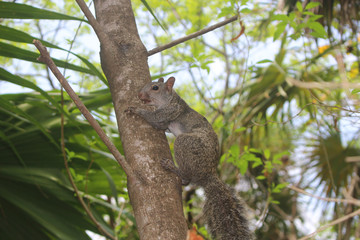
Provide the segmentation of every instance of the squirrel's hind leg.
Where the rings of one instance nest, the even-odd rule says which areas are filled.
[[[182,173],[178,167],[176,167],[173,161],[173,160],[166,158],[162,158],[160,162],[162,167],[166,170],[174,173],[178,176],[179,176],[182,182],[182,185],[186,186],[187,185],[190,183],[190,179],[185,178],[185,177]]]

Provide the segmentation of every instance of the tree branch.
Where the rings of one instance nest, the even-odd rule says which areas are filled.
[[[344,90],[351,88],[360,88],[360,83],[351,83],[345,82],[347,83],[326,82],[305,82],[297,80],[293,78],[286,78],[286,82],[287,81],[289,85],[293,85],[300,88],[311,89],[315,88],[322,89],[346,89]]]
[[[319,200],[321,200],[331,202],[340,202],[344,203],[353,204],[359,206],[360,206],[360,200],[352,199],[344,199],[330,198],[326,198],[314,195],[305,191],[304,190],[294,186],[288,186],[288,188],[293,190],[299,193],[315,198]]]
[[[102,129],[99,124],[92,115],[76,94],[69,84],[50,57],[50,56],[47,50],[41,43],[39,40],[34,40],[33,42],[41,54],[38,60],[45,63],[50,69],[69,95],[83,115],[88,121],[90,125],[91,125],[112,154],[113,155],[128,177],[135,177],[135,176],[131,168],[124,158],[117,149],[116,147],[110,140]]]
[[[154,54],[162,51],[177,45],[186,41],[197,37],[207,33],[225,25],[238,19],[238,17],[237,15],[218,23],[211,26],[203,29],[194,33],[188,35],[184,37],[180,38],[162,46],[157,47],[149,51],[148,52],[148,56],[150,56]]]
[[[360,214],[360,209],[358,209],[358,210],[351,213],[335,220],[322,226],[319,228],[314,232],[298,240],[304,240],[309,239],[313,237],[320,232],[321,232],[332,226],[340,223],[345,221],[350,218],[351,218]]]
[[[95,32],[97,36],[101,43],[105,45],[108,44],[112,43],[108,37],[108,36],[103,30],[101,26],[96,19],[89,9],[84,0],[76,0],[77,3],[80,8],[88,20],[90,25],[91,25]]]

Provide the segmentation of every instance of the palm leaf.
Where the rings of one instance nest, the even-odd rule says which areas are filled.
[[[20,42],[25,43],[32,44],[33,40],[38,38],[36,38],[30,35],[29,34],[6,26],[0,25],[0,30],[3,34],[0,35],[0,38],[11,41]],[[91,71],[90,75],[91,74],[96,76],[106,85],[108,85],[106,78],[104,76],[101,71],[96,68],[96,67],[85,58],[75,53],[71,52],[70,53],[79,58]],[[44,40],[40,40],[44,45],[44,46],[53,48],[68,52],[69,52],[68,50],[64,49]]]
[[[2,56],[10,58],[14,58],[31,62],[44,64],[36,59],[41,55],[38,53],[27,50],[13,46],[13,45],[2,42],[0,42],[0,56]],[[93,74],[93,71],[89,69],[78,66],[61,60],[55,59],[53,59],[55,63],[58,67],[60,67],[80,72],[91,74]]]
[[[162,29],[166,32],[166,29],[165,28],[158,19],[154,13],[152,9],[149,4],[148,4],[146,0],[141,0],[141,1],[151,14]]]
[[[87,22],[86,20],[67,15],[51,11],[33,7],[29,5],[16,3],[12,2],[6,2],[2,1],[1,3],[0,1],[0,18],[26,19],[47,19],[70,20],[74,20]]]

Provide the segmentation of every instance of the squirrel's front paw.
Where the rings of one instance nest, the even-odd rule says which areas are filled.
[[[137,108],[131,106],[129,107],[123,112],[128,113],[135,113],[135,109]]]
[[[165,170],[174,172],[176,168],[174,163],[172,159],[164,158],[162,158],[160,162],[161,165]]]
[[[181,184],[185,186],[189,184],[190,183],[190,179],[185,178],[181,172],[175,165],[172,159],[164,158],[162,158],[160,162],[161,166],[166,170],[175,173],[181,180]]]

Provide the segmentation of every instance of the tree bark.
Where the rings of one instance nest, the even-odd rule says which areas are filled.
[[[149,240],[156,239],[169,239],[180,240],[186,238],[187,226],[183,212],[180,181],[176,176],[165,171],[160,165],[160,159],[172,157],[166,137],[163,131],[155,130],[143,120],[136,116],[123,113],[130,106],[142,104],[137,97],[138,90],[144,85],[151,80],[147,60],[148,54],[146,49],[139,37],[130,0],[95,0],[95,6],[96,18],[103,30],[113,42],[109,46],[102,43],[100,52],[102,68],[108,80],[115,110],[118,127],[126,159],[135,173],[135,178],[128,178],[128,189],[130,201],[132,205],[139,233],[141,239]]]

